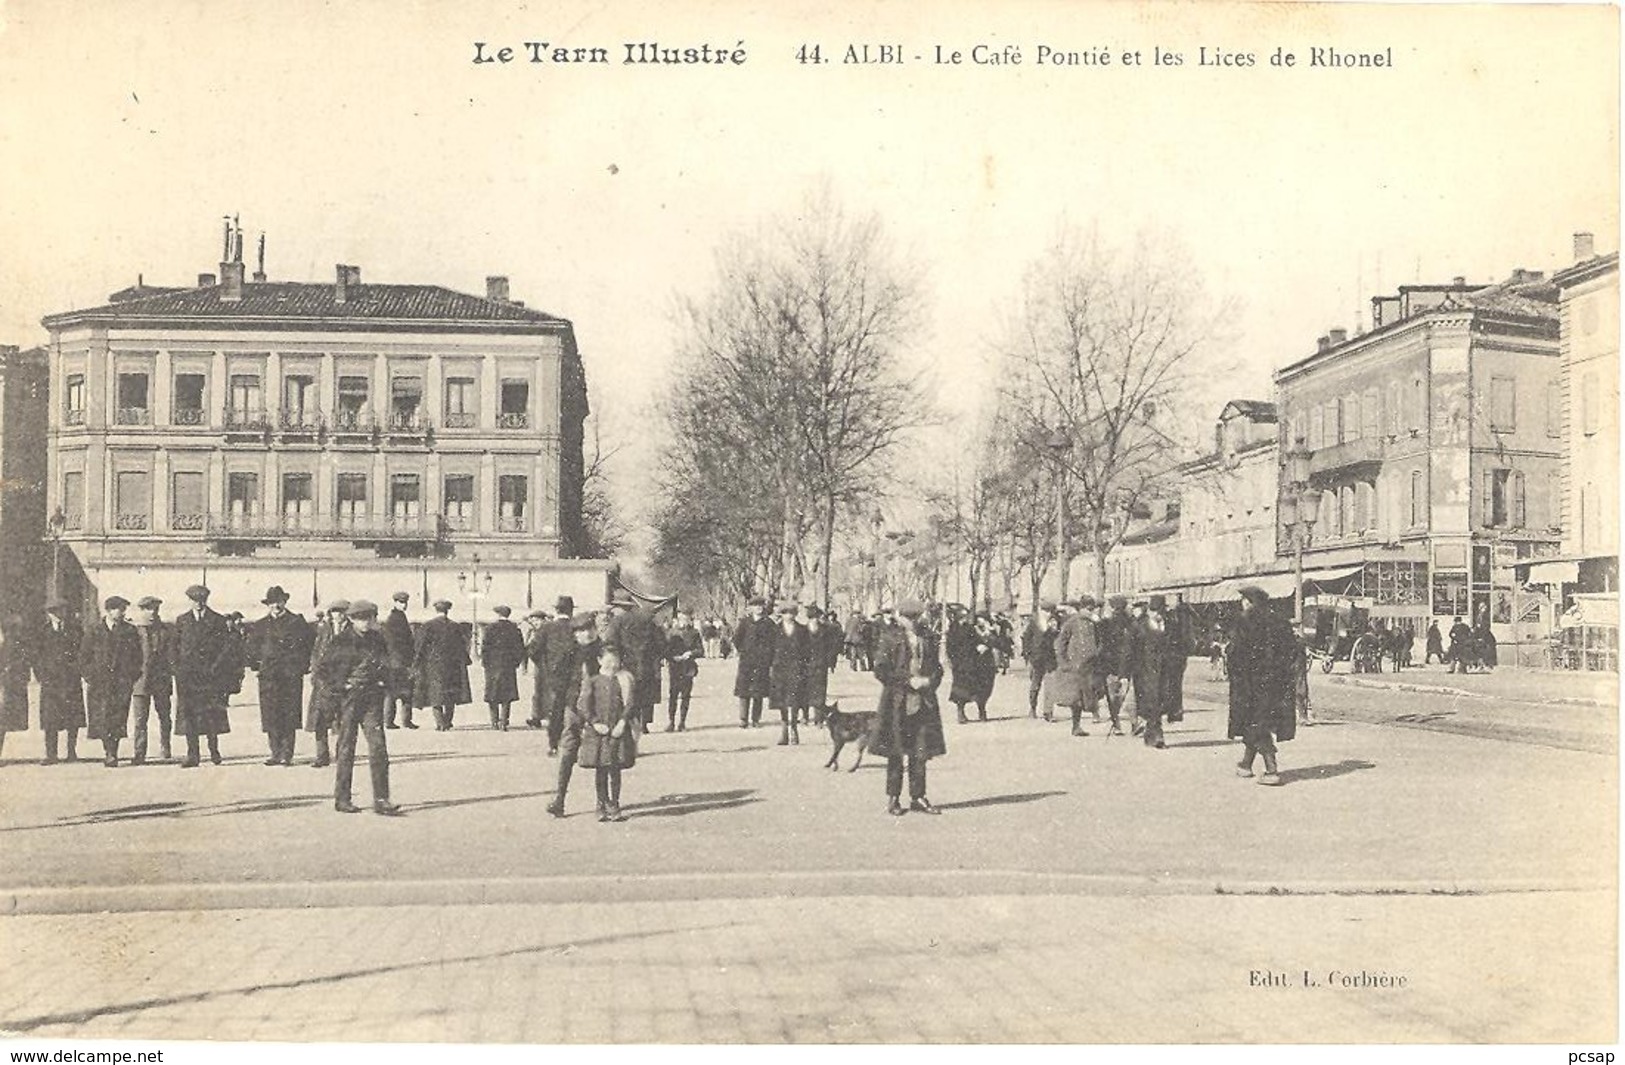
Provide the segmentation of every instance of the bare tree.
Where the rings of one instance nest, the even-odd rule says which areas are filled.
[[[604,450],[599,417],[593,415],[588,418],[588,446],[585,450],[582,492],[582,524],[583,534],[582,557],[605,559],[617,556],[626,543],[630,530],[611,497],[608,467],[620,448]]]
[[[1107,558],[1127,530],[1129,516],[1153,494],[1177,461],[1185,399],[1196,372],[1213,369],[1210,357],[1221,342],[1219,327],[1230,308],[1211,308],[1199,275],[1177,243],[1161,235],[1143,234],[1127,249],[1113,249],[1094,231],[1082,232],[1063,225],[1051,247],[1029,268],[1004,341],[1007,409],[1015,413],[1014,433],[1034,455],[1047,452],[1062,470],[1069,518],[1059,554],[1063,575],[1071,557],[1065,544],[1073,535],[1093,557],[1096,588],[1104,589]]]

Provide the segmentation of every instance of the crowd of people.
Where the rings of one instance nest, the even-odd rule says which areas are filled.
[[[406,615],[412,597],[396,592],[386,613],[370,600],[331,601],[313,622],[288,609],[289,593],[275,585],[264,593],[265,615],[252,621],[210,609],[208,587],[188,588],[188,608],[166,621],[156,596],[130,602],[110,595],[94,623],[82,625],[59,599],[47,604],[45,624],[32,628],[11,617],[0,628],[0,735],[28,728],[28,678],[37,679],[46,765],[77,761],[79,734],[101,743],[104,766],[123,765],[122,741],[133,740],[128,764],[145,765],[157,747],[155,762],[174,763],[173,740],[185,742],[180,768],[222,763],[221,737],[232,732],[229,701],[253,672],[268,766],[294,766],[299,732],[312,736],[311,767],[335,767],[334,803],[339,812],[358,812],[351,786],[358,741],[366,740],[374,811],[398,816],[389,785],[388,729],[416,729],[425,710],[438,731],[453,729],[458,710],[474,701],[470,670],[478,662],[491,729],[508,731],[525,672],[531,677],[526,728],[545,731],[547,756],[557,759],[558,784],[547,812],[562,818],[574,768],[593,768],[600,820],[621,820],[621,773],[636,764],[639,740],[655,723],[665,683],[666,731],[685,731],[699,661],[731,654],[740,728],[761,727],[763,709],[777,711],[780,745],[800,744],[800,726],[821,723],[830,709],[829,678],[842,660],[882,682],[870,729],[869,750],[887,760],[887,807],[892,814],[938,812],[927,796],[926,763],[947,751],[937,692],[948,668],[954,676],[948,697],[961,724],[985,721],[995,685],[1016,650],[1008,616],[910,600],[847,623],[815,604],[753,599],[731,632],[713,618],[698,626],[685,611],[668,624],[622,591],[602,610],[579,613],[568,595],[516,622],[506,605],[479,632],[451,618],[452,602],[435,601],[430,618],[415,624]],[[1114,736],[1132,699],[1132,729],[1150,748],[1165,748],[1163,724],[1184,717],[1183,683],[1194,623],[1188,607],[1154,595],[1131,604],[1124,596],[1043,605],[1027,627],[1020,649],[1029,666],[1028,715],[1054,721],[1057,706],[1068,712],[1073,735],[1084,736],[1083,715],[1099,723],[1103,704]],[[1247,753],[1237,771],[1251,777],[1255,754],[1264,757],[1263,784],[1278,783],[1274,741],[1290,738],[1305,706],[1303,645],[1255,587],[1242,590],[1242,614],[1226,636],[1232,736],[1243,739]]]

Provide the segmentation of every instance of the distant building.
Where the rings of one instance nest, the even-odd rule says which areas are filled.
[[[1575,252],[1585,257],[1553,277],[1560,293],[1564,475],[1562,487],[1562,555],[1580,562],[1575,580],[1581,592],[1618,592],[1619,486],[1618,385],[1620,377],[1619,346],[1619,254],[1592,255],[1589,235],[1581,234]]]
[[[482,603],[541,604],[564,592],[590,604],[605,594],[609,562],[570,562],[581,541],[582,423],[588,412],[587,389],[572,323],[511,300],[506,277],[490,277],[483,297],[423,284],[365,284],[357,267],[340,265],[331,284],[267,281],[263,261],[251,280],[244,278],[241,232],[228,223],[220,270],[183,289],[139,285],[115,294],[102,306],[50,315],[49,508],[61,512],[61,541],[82,576],[82,595],[155,593],[179,607],[185,585],[209,584],[217,606],[254,611],[267,584],[283,584],[301,609],[332,598],[410,591],[419,605],[444,597],[477,612]]]
[[[0,345],[0,586],[6,590],[0,613],[16,612],[23,616],[34,616],[43,607],[49,564],[44,544],[47,528],[46,471],[46,420],[48,405],[48,380],[46,350]]]

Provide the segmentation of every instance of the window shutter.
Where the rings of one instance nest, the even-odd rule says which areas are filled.
[[[1365,392],[1361,408],[1363,427],[1363,435],[1368,438],[1377,437],[1380,433],[1380,421],[1379,394],[1376,388],[1370,388]]]
[[[1481,527],[1490,525],[1493,515],[1494,471],[1483,467],[1480,471],[1478,490],[1472,502],[1473,524]]]
[[[1511,496],[1509,508],[1511,526],[1515,528],[1525,528],[1527,523],[1525,484],[1525,479],[1522,471],[1513,471],[1509,478],[1509,489]]]

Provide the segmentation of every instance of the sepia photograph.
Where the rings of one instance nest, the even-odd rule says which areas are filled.
[[[1422,1055],[1540,1043],[1547,1061],[1605,1062],[1619,1040],[1619,8],[1615,4],[792,0],[788,3],[469,0],[0,0],[0,643],[0,1046],[18,1063],[497,1056],[514,1047],[784,1048],[790,1044],[1123,1049],[1169,1044],[1206,1058],[1306,1044]]]

